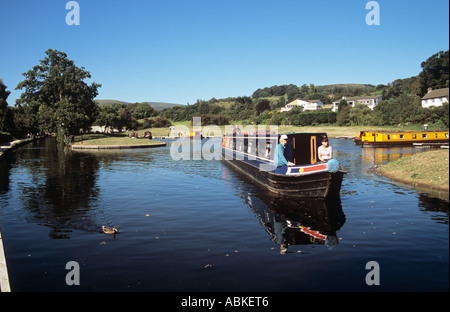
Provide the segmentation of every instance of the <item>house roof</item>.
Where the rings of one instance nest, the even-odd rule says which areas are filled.
[[[308,100],[300,98],[298,99],[297,99],[287,104],[290,105],[299,105],[297,104],[298,102],[296,101],[301,101],[309,103],[317,103],[321,101],[319,100]]]
[[[372,99],[382,98],[382,95],[377,95],[373,96],[369,96],[351,97],[345,97],[344,96],[345,100],[350,101],[367,100],[374,100]],[[332,102],[334,103],[338,103],[343,99],[339,99],[339,100]]]
[[[446,97],[448,100],[449,96],[449,88],[445,88],[441,89],[433,90],[427,93],[422,99],[423,100]]]
[[[347,97],[346,100],[354,101],[361,100],[367,100],[376,99],[382,97],[381,95],[376,95],[374,96],[368,96],[352,97]]]

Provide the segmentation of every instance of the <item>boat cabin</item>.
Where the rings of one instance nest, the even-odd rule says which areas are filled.
[[[254,134],[235,134],[223,137],[222,147],[234,151],[237,159],[240,155],[259,159],[264,161],[274,162],[275,149],[279,142],[281,135],[266,133],[258,133]],[[322,140],[328,137],[326,133],[291,133],[286,135],[288,136],[288,141],[285,148],[285,156],[287,160],[292,162],[296,165],[306,165],[318,163],[318,149],[321,145]]]

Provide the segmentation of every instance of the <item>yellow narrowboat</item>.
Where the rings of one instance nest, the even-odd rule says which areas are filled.
[[[190,132],[184,136],[182,137],[185,139],[190,139],[203,140],[204,138],[204,137],[200,131],[192,131]]]
[[[354,142],[361,145],[363,147],[386,147],[393,146],[414,145],[414,143],[433,144],[449,144],[449,131],[438,130],[436,131],[361,131],[359,135],[355,136]]]

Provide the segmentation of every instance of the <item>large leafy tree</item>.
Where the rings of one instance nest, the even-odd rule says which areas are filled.
[[[10,94],[10,91],[5,90],[8,88],[3,84],[3,82],[0,78],[0,109],[4,109],[8,106],[7,99]]]
[[[2,80],[0,78],[0,131],[6,131],[7,127],[9,112],[8,106],[7,99],[10,94],[10,91],[6,91],[7,87],[4,85]]]
[[[84,67],[78,68],[72,60],[69,60],[66,53],[59,51],[50,49],[45,52],[46,56],[40,63],[27,72],[23,74],[26,79],[18,84],[17,90],[25,89],[17,103],[18,106],[23,106],[29,115],[32,123],[43,132],[52,133],[56,133],[59,140],[67,143],[69,135],[79,133],[80,129],[88,130],[95,120],[98,113],[97,109],[97,105],[94,100],[98,93],[97,89],[102,85],[95,83],[88,85],[85,80],[91,78],[90,74]]]
[[[435,54],[429,58],[421,64],[423,71],[419,75],[418,84],[416,87],[416,92],[420,97],[424,96],[427,92],[428,88],[437,89],[449,87],[449,50],[445,51],[441,51]]]
[[[127,128],[131,122],[131,118],[124,105],[117,103],[111,105],[107,104],[100,107],[98,116],[95,124],[100,126],[104,126],[106,131],[107,130],[117,129],[121,132],[124,127]]]

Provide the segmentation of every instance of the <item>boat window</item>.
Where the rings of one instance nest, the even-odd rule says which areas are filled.
[[[422,138],[425,138],[423,139],[427,138],[427,134],[423,133],[425,134],[422,134]]]
[[[412,137],[412,139],[417,139],[417,134],[413,134]]]
[[[266,146],[265,150],[265,154],[264,157],[268,159],[270,159],[270,156],[271,146],[270,142],[266,142],[265,144]]]
[[[449,138],[449,133],[445,133],[445,137],[448,138]]]
[[[435,133],[435,138],[438,138],[439,136],[439,134],[437,133]]]
[[[400,134],[400,139],[405,139],[404,134]]]
[[[315,164],[317,161],[317,141],[316,136],[311,136],[310,140],[311,154],[311,164]]]
[[[387,139],[390,140],[391,140],[391,136],[389,135],[387,135]]]
[[[236,146],[236,150],[241,151],[243,151],[243,144],[242,140],[237,140]]]

